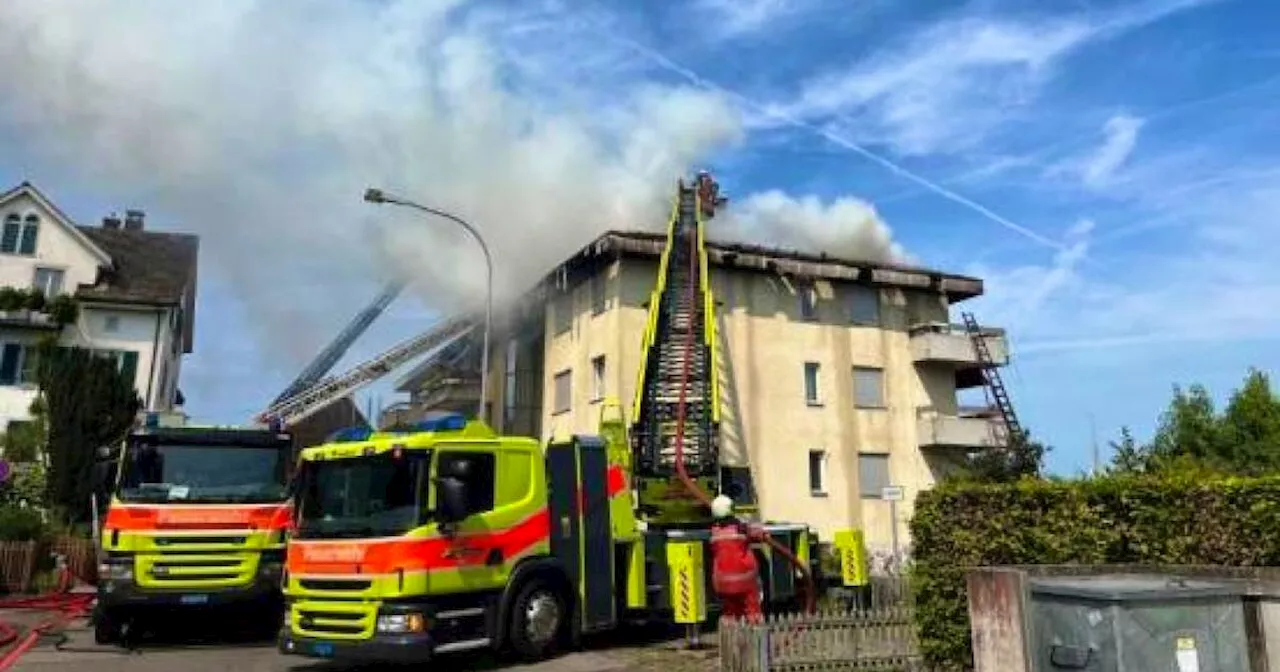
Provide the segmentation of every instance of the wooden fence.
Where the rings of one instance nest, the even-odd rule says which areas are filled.
[[[911,610],[905,606],[874,610],[771,616],[763,623],[723,622],[719,632],[719,653],[722,672],[833,672],[839,670],[890,671],[914,672],[922,669]]]
[[[28,541],[18,542],[0,542],[0,587],[6,594],[20,594],[53,587],[53,577],[41,575],[41,568],[52,568],[51,555],[60,555],[65,558],[70,571],[79,581],[96,582],[96,550],[91,540],[71,537],[62,537],[49,542]]]

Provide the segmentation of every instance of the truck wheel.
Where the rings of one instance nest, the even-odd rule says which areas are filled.
[[[511,620],[508,638],[511,651],[518,657],[526,661],[542,660],[553,654],[563,635],[568,616],[565,599],[554,585],[541,578],[533,578],[521,589],[511,607]]]
[[[94,639],[96,644],[103,646],[115,644],[121,641],[122,625],[116,615],[100,608],[93,616],[94,624]]]

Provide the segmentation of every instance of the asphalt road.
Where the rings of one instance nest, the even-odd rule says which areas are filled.
[[[60,671],[127,672],[339,672],[388,668],[348,666],[280,655],[273,643],[254,639],[249,635],[227,630],[226,625],[171,622],[144,634],[134,650],[94,645],[92,631],[83,623],[75,623],[64,632],[65,638],[51,637],[26,653],[13,669],[19,672],[56,672]],[[486,655],[452,655],[440,660],[440,669],[497,672],[636,672],[648,669],[663,669],[667,672],[682,672],[686,669],[707,669],[705,659],[691,667],[654,660],[637,652],[657,652],[650,639],[648,644],[635,641],[605,644],[611,648],[593,648],[534,665],[506,666]],[[192,633],[207,633],[203,638]]]

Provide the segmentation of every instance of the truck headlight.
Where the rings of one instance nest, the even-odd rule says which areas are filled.
[[[114,580],[127,581],[132,580],[134,576],[132,559],[130,558],[108,560],[100,563],[98,567],[98,575],[100,580]]]
[[[423,632],[425,628],[425,619],[421,613],[407,613],[403,614],[379,615],[376,622],[376,628],[378,632],[399,634]]]

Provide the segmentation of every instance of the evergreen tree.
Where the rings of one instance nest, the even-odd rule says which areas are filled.
[[[47,342],[41,347],[38,371],[40,385],[46,402],[48,426],[48,456],[47,491],[49,503],[58,508],[71,524],[86,522],[90,517],[90,497],[93,491],[93,467],[98,447],[114,445],[122,439],[132,424],[140,405],[132,383],[121,374],[114,360],[98,356],[89,350],[78,348],[61,348]]]

